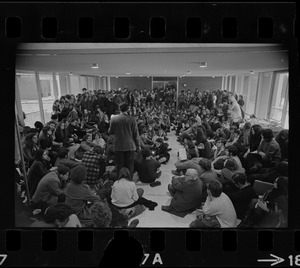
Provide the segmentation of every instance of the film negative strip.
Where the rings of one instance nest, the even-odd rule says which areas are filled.
[[[148,3],[80,3],[58,3],[10,2],[0,4],[1,81],[3,86],[1,113],[4,121],[1,131],[3,157],[1,161],[3,175],[0,181],[1,200],[0,235],[0,266],[28,266],[105,267],[117,263],[136,266],[174,266],[178,267],[193,266],[258,266],[262,267],[277,266],[300,266],[300,222],[297,171],[297,149],[292,150],[291,177],[289,181],[287,225],[283,229],[280,221],[277,226],[246,228],[188,228],[191,222],[172,214],[168,222],[162,223],[163,215],[160,207],[156,207],[152,214],[140,217],[140,226],[117,228],[100,227],[64,228],[43,227],[32,228],[28,222],[22,222],[26,217],[25,204],[30,202],[30,196],[22,203],[17,197],[20,190],[14,178],[16,151],[12,145],[21,147],[21,137],[15,132],[18,113],[24,109],[24,100],[35,100],[39,116],[31,120],[47,122],[46,112],[41,113],[49,95],[71,94],[70,88],[77,87],[71,77],[76,71],[81,77],[96,76],[92,70],[101,68],[95,79],[78,80],[79,87],[110,89],[114,87],[134,87],[128,80],[116,83],[116,79],[130,75],[146,80],[133,85],[142,87],[146,84],[176,85],[178,91],[186,86],[195,88],[197,82],[185,79],[196,70],[206,72],[206,76],[221,77],[218,83],[206,82],[200,85],[204,87],[211,83],[227,89],[235,87],[234,92],[238,92],[238,73],[242,78],[243,83],[255,83],[241,72],[224,74],[219,70],[231,67],[232,61],[237,60],[235,70],[245,68],[245,61],[249,61],[249,71],[258,72],[255,87],[264,87],[263,92],[251,97],[255,107],[251,112],[266,113],[270,117],[270,105],[277,106],[272,110],[280,110],[281,123],[295,131],[299,115],[296,104],[289,106],[284,98],[296,103],[299,89],[298,48],[296,33],[296,3]],[[265,96],[271,87],[278,87],[287,82],[286,93],[282,92],[277,104],[266,103],[273,96]],[[205,70],[210,63],[200,57],[212,59],[214,54],[221,58],[220,65]],[[21,76],[29,89],[33,84],[38,89],[34,96],[17,82]],[[279,74],[266,86],[263,74],[279,70]],[[151,200],[160,202],[159,188],[153,188]],[[102,57],[103,62],[94,62],[92,58],[101,53],[107,55]],[[140,66],[143,61],[149,62],[138,73],[134,65]],[[166,60],[165,70],[154,61],[164,64],[160,59]],[[242,56],[246,49],[254,58]],[[187,54],[193,55],[202,55],[192,60]],[[126,52],[130,57],[115,56]],[[280,73],[287,70],[287,80]],[[176,68],[182,63],[181,72]],[[295,138],[293,147],[299,144]],[[223,53],[232,55],[222,58]],[[61,57],[59,65],[55,58]],[[48,96],[47,83],[51,89]],[[186,69],[194,64],[195,69]],[[20,161],[25,166],[24,156]],[[30,189],[25,185],[25,192]],[[169,58],[164,56],[173,53]],[[63,55],[69,50],[69,55]]]

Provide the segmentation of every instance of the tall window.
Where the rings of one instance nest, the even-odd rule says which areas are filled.
[[[53,104],[55,100],[54,93],[53,81],[53,77],[52,73],[47,73],[39,72],[39,76],[41,88],[42,98],[44,113],[45,118],[45,122],[49,122],[51,120],[52,108]]]
[[[76,75],[70,75],[70,82],[71,90],[72,94],[75,94],[81,91],[80,86],[80,77]]]
[[[34,72],[26,71],[17,71],[16,73],[16,77],[18,85],[21,101],[22,110],[25,114],[26,117],[24,121],[25,121],[25,125],[32,127],[34,127],[34,123],[37,121],[41,121],[41,117],[40,112],[38,98],[36,80],[35,74]]]
[[[285,72],[281,73],[276,73],[273,93],[271,101],[269,118],[278,122],[280,122],[284,124],[284,122],[281,122],[285,119],[288,108],[288,104],[287,106],[288,100],[288,72]]]
[[[256,101],[257,88],[258,84],[258,75],[251,75],[253,76],[249,76],[248,94],[247,98],[246,113],[252,115],[250,114],[254,114]]]
[[[235,92],[235,86],[236,80],[236,76],[232,76],[231,81],[231,87],[230,91],[233,92]]]

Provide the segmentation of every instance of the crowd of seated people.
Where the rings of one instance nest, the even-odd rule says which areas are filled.
[[[84,88],[79,95],[68,94],[53,103],[53,114],[50,121],[44,125],[40,122],[35,122],[35,128],[25,127],[22,134],[23,151],[28,177],[30,195],[33,208],[44,212],[47,207],[56,203],[65,203],[79,219],[83,226],[128,226],[128,218],[143,212],[145,206],[153,209],[156,203],[142,197],[143,193],[132,185],[132,178],[123,169],[121,174],[116,174],[116,168],[106,169],[115,165],[114,148],[114,135],[109,135],[110,119],[119,114],[119,105],[125,101],[130,107],[128,114],[136,119],[140,137],[141,150],[135,153],[134,170],[142,183],[154,183],[161,175],[160,167],[170,161],[170,147],[168,143],[168,135],[172,130],[178,136],[177,140],[185,149],[188,158],[174,162],[176,169],[171,171],[174,176],[168,190],[172,197],[171,206],[175,209],[183,210],[199,209],[201,215],[189,226],[194,227],[237,227],[239,219],[242,227],[245,220],[249,227],[249,212],[258,197],[252,190],[255,180],[277,184],[278,177],[288,179],[288,130],[285,129],[275,135],[272,130],[246,121],[243,109],[244,102],[242,97],[226,91],[201,92],[197,88],[194,92],[181,90],[176,103],[176,89],[133,90],[126,89],[105,91],[101,90],[88,90]],[[287,224],[285,206],[279,209],[265,208],[276,212],[282,227]],[[107,221],[100,223],[99,217],[91,212],[110,209]],[[188,204],[179,204],[189,196]],[[130,190],[133,195],[124,196]]]

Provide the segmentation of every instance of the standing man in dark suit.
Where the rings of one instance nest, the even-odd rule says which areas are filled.
[[[111,135],[115,135],[115,142],[114,146],[115,150],[115,158],[117,169],[117,174],[122,167],[126,167],[130,170],[132,178],[134,167],[134,153],[136,150],[140,150],[140,143],[137,124],[134,118],[128,115],[128,111],[129,107],[127,103],[123,103],[119,105],[121,114],[112,118],[110,123],[109,134]]]

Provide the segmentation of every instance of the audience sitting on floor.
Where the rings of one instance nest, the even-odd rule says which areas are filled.
[[[168,190],[171,194],[172,198],[171,202],[169,206],[162,206],[162,210],[168,211],[171,210],[179,211],[177,212],[196,210],[194,209],[200,208],[202,200],[202,187],[203,183],[198,177],[197,170],[193,169],[187,169],[187,170],[184,176],[173,176],[171,184],[168,185]]]
[[[65,190],[65,203],[70,206],[78,217],[80,221],[85,221],[87,226],[91,224],[91,212],[90,208],[92,203],[100,199],[100,197],[95,193],[91,191],[90,187],[86,184],[84,184],[87,174],[87,168],[83,165],[79,165],[71,170],[70,175],[71,182],[67,186]]]
[[[156,159],[155,160],[151,153],[151,149],[145,148],[141,150],[142,158],[137,164],[137,168],[136,169],[138,173],[140,181],[146,183],[151,183],[153,182],[160,177],[162,171],[158,171],[161,165]]]
[[[222,184],[217,180],[212,180],[207,183],[207,197],[204,205],[203,205],[201,213],[197,217],[197,219],[190,224],[189,227],[194,228],[232,228],[237,227],[237,217],[235,209],[232,202],[228,196],[223,192]]]
[[[239,227],[244,228],[253,227],[253,226],[258,228],[263,227],[267,227],[286,228],[288,221],[288,177],[280,176],[275,180],[274,185],[272,189],[265,192],[264,196],[259,196],[255,205],[251,207],[248,211]]]
[[[65,201],[65,192],[66,182],[68,178],[69,173],[70,169],[60,163],[56,169],[46,174],[39,182],[31,201],[34,208],[39,208],[43,210],[48,206],[56,203]]]
[[[175,175],[171,185],[181,183],[188,189],[193,184],[201,183],[200,199],[207,202],[208,194],[207,184],[215,183],[212,189],[218,188],[216,182],[220,182],[224,191],[218,196],[218,191],[212,190],[211,199],[215,200],[227,193],[238,215],[238,219],[242,219],[249,199],[253,192],[251,188],[255,180],[274,183],[278,177],[288,177],[288,129],[275,132],[258,124],[253,118],[247,121],[242,107],[243,101],[236,94],[226,91],[200,92],[182,91],[176,100],[176,89],[165,90],[155,89],[149,94],[144,90],[132,95],[128,89],[106,91],[102,90],[88,91],[76,96],[67,94],[54,102],[52,119],[44,125],[37,120],[33,128],[23,126],[22,146],[28,175],[29,195],[33,197],[34,208],[41,205],[37,199],[44,201],[37,188],[42,178],[47,177],[51,186],[58,184],[53,188],[58,189],[52,198],[56,202],[64,202],[66,192],[66,202],[74,211],[83,226],[94,226],[127,227],[129,218],[145,211],[143,206],[153,209],[158,204],[153,201],[145,199],[133,180],[132,174],[128,175],[123,169],[121,178],[115,168],[114,135],[109,135],[108,131],[111,119],[120,113],[119,104],[125,101],[129,105],[128,116],[135,117],[139,134],[140,147],[134,153],[134,168],[138,173],[140,182],[149,184],[162,179],[160,168],[164,170],[166,166],[160,166],[173,161],[177,170],[170,171]],[[187,155],[186,159],[172,160],[170,153],[170,130],[175,131],[181,144]],[[222,216],[211,217],[209,209],[202,225],[227,227],[236,225],[233,219],[229,224],[227,217],[222,223]],[[110,223],[100,221],[101,213],[109,214],[102,203],[106,200],[112,214]],[[169,186],[174,204],[177,196],[186,196],[185,192],[176,191]],[[62,165],[70,171],[71,182],[65,183],[67,175],[61,169]],[[95,211],[100,210],[93,223],[91,209],[95,201]],[[44,210],[49,200],[42,204]],[[226,210],[230,207],[227,202]],[[234,218],[231,210],[230,217]],[[40,185],[47,185],[44,181]]]

